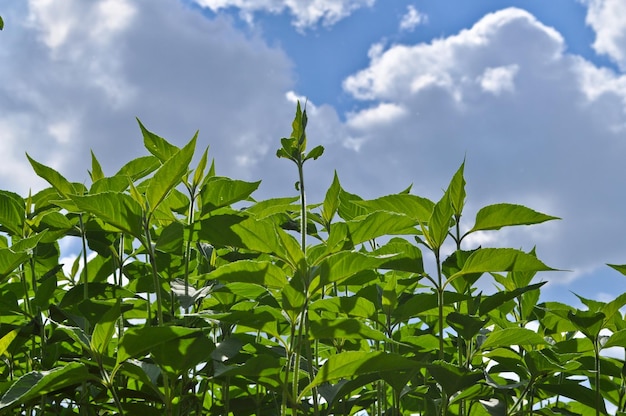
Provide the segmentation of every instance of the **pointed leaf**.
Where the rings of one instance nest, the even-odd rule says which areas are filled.
[[[466,340],[471,340],[485,325],[488,321],[488,319],[482,320],[480,318],[455,312],[451,312],[446,317],[446,321],[457,333],[460,337]]]
[[[336,170],[335,169],[333,180],[331,184],[326,193],[322,208],[322,217],[324,221],[328,224],[330,224],[339,207],[339,192],[341,188],[340,185]]]
[[[379,351],[347,351],[330,356],[320,369],[312,382],[305,388],[301,394],[302,397],[311,389],[323,383],[343,378],[350,378],[354,376],[384,372],[405,371],[410,371],[424,366],[417,362],[396,354]]]
[[[101,166],[95,155],[93,151],[91,151],[92,168],[90,173],[92,182],[96,182],[98,180],[105,178],[105,176]]]
[[[130,196],[126,194],[114,192],[104,192],[104,193],[81,196],[73,195],[72,200],[79,209],[92,214],[109,224],[117,228],[138,238],[141,238],[143,234],[142,219],[143,218],[142,207]]]
[[[222,177],[210,177],[203,186],[200,195],[202,205],[201,208],[201,215],[203,216],[218,208],[229,206],[234,203],[245,200],[258,188],[260,181],[254,182],[248,182]]]
[[[547,343],[542,336],[531,330],[519,327],[512,327],[494,331],[489,334],[484,342],[481,346],[482,351],[483,350],[493,349],[499,347],[509,347],[513,345],[517,345],[522,346],[527,345],[531,346],[542,345],[547,345]]]
[[[114,176],[121,176],[130,178],[131,181],[136,181],[148,175],[158,169],[161,164],[158,158],[154,156],[144,156],[132,160],[124,165]]]
[[[9,231],[11,235],[21,237],[23,233],[24,222],[26,217],[26,212],[24,200],[19,195],[6,191],[0,191],[0,226]]]
[[[33,159],[27,154],[26,155],[28,159],[38,176],[49,182],[59,194],[65,198],[67,198],[71,195],[77,193],[73,185],[57,171],[38,162]]]
[[[435,205],[429,220],[428,221],[428,228],[425,236],[431,249],[436,250],[440,248],[443,244],[448,235],[452,222],[452,217],[454,213],[450,199],[450,195],[447,191],[440,200]]]
[[[197,167],[195,168],[192,184],[193,187],[196,188],[200,185],[203,180],[204,176],[204,171],[206,168],[208,157],[208,146],[203,153]]]
[[[487,206],[479,210],[476,216],[475,225],[468,233],[483,230],[497,230],[503,227],[521,225],[530,225],[560,218],[540,213],[524,206],[514,204],[502,203]]]
[[[304,160],[305,161],[311,159],[316,160],[322,155],[324,151],[324,147],[320,145],[314,147],[306,156]]]
[[[0,340],[0,356],[4,355],[4,354],[7,350],[14,339],[16,338],[20,331],[20,329],[19,328],[11,331],[4,335]]]
[[[12,405],[25,403],[33,399],[46,394],[51,393],[69,386],[81,384],[82,382],[93,378],[83,363],[72,362],[62,366],[46,371],[36,371],[28,373],[16,380],[8,389],[0,400],[0,409],[6,408]]]
[[[175,153],[168,159],[163,164],[154,174],[150,180],[146,192],[146,197],[150,210],[154,212],[170,191],[181,182],[183,177],[187,172],[194,153],[197,136],[194,136],[190,142],[184,147]]]
[[[405,215],[419,222],[427,222],[433,211],[435,204],[431,201],[425,198],[409,194],[392,194],[375,199],[362,201],[356,200],[354,203],[365,208],[369,211],[387,211]]]
[[[534,256],[519,250],[508,248],[482,248],[475,251],[466,261],[462,269],[451,276],[447,282],[448,282],[462,275],[472,273],[480,273],[512,271],[521,271],[525,272],[534,271],[551,271],[556,270],[547,266]]]
[[[171,144],[161,137],[147,130],[137,117],[137,121],[140,127],[143,136],[145,148],[152,154],[155,156],[163,163],[172,157],[175,153],[179,151],[179,148]]]
[[[432,363],[428,368],[429,372],[449,397],[460,391],[464,390],[475,384],[479,381],[483,379],[483,371],[477,371],[471,372],[465,369],[446,362],[437,360]]]
[[[575,325],[577,329],[590,339],[594,340],[598,337],[600,332],[603,328],[604,319],[606,317],[604,313],[600,312],[575,310],[577,311],[573,312],[569,311],[567,315],[568,319]]]
[[[127,329],[118,344],[117,365],[130,358],[135,358],[149,353],[152,349],[161,344],[171,342],[181,337],[190,336],[199,331],[195,329],[175,326],[169,326],[165,327],[149,327],[133,328]]]
[[[383,236],[415,233],[414,227],[417,223],[415,220],[405,215],[386,211],[375,211],[364,217],[357,218],[347,222],[351,239],[354,245],[360,244]]]
[[[281,289],[289,282],[283,269],[268,261],[239,260],[241,261],[229,263],[222,266],[207,275],[208,278],[218,280],[222,282],[238,282],[253,283],[261,286]]]
[[[390,341],[384,334],[364,324],[360,319],[352,318],[336,318],[334,319],[311,319],[310,324],[310,328],[311,334],[314,339],[368,339],[382,341]]]
[[[91,348],[96,352],[100,354],[106,353],[108,345],[114,335],[117,321],[121,317],[120,299],[118,298],[114,305],[103,315],[99,322],[95,325],[91,339]]]
[[[465,160],[459,168],[453,177],[448,187],[447,192],[449,194],[450,200],[453,210],[455,216],[460,217],[462,213],[464,206],[465,202],[466,194],[465,188],[466,182],[464,178],[464,172]]]

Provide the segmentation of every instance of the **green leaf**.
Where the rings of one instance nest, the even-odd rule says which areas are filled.
[[[438,250],[443,244],[448,235],[448,233],[452,224],[452,216],[454,213],[450,199],[450,195],[447,191],[440,200],[435,205],[429,220],[428,221],[428,228],[425,233],[425,236],[431,249],[434,250]]]
[[[529,225],[536,224],[551,220],[560,219],[560,218],[543,214],[521,205],[503,203],[485,206],[477,212],[474,226],[467,234],[477,231],[484,230],[497,230],[503,227],[521,225]]]
[[[146,198],[150,209],[153,213],[172,189],[181,182],[183,177],[187,172],[194,153],[197,136],[196,134],[187,145],[175,153],[168,159],[163,164],[154,174],[150,180],[146,192]]]
[[[11,331],[4,335],[0,340],[0,356],[4,355],[10,345],[20,332],[19,328]]]
[[[4,26],[4,22],[1,16],[0,17],[0,30],[3,30]]]
[[[14,382],[5,393],[0,400],[0,410],[13,405],[24,403],[36,398],[73,385],[78,385],[87,380],[95,378],[90,373],[83,363],[72,362],[65,365],[46,371],[35,371],[25,374]]]
[[[139,119],[137,117],[137,121],[140,127],[143,137],[145,147],[151,154],[155,156],[163,163],[172,157],[175,153],[179,152],[179,148],[169,143],[168,141],[146,129]]]
[[[23,263],[28,260],[29,256],[26,252],[19,252],[17,253],[12,250],[7,248],[2,248],[4,249],[0,249],[0,277],[5,277],[12,273]]]
[[[558,395],[566,397],[591,408],[587,414],[594,414],[592,410],[596,409],[603,414],[608,414],[605,405],[604,400],[600,400],[597,404],[595,392],[591,389],[568,380],[557,384],[538,383],[534,386],[541,391],[548,393],[552,396],[554,395]]]
[[[447,283],[463,275],[473,273],[481,273],[513,271],[529,272],[538,271],[552,271],[556,270],[547,266],[536,257],[532,255],[516,249],[506,248],[482,248],[475,251],[466,261],[462,269],[448,278]]]
[[[446,317],[446,321],[457,333],[460,337],[466,340],[471,340],[485,325],[489,320],[487,319],[483,320],[477,317],[463,314],[456,312],[451,312]]]
[[[105,178],[105,176],[101,166],[95,155],[93,151],[91,151],[92,167],[90,174],[90,175],[92,182],[96,182],[98,180]]]
[[[29,161],[38,176],[47,181],[62,197],[67,198],[76,193],[76,191],[73,185],[57,171],[38,162],[33,159],[27,154],[26,155]]]
[[[324,147],[320,145],[319,145],[315,147],[305,156],[304,161],[311,159],[316,160],[322,155],[324,151]]]
[[[120,299],[118,298],[114,305],[105,313],[95,326],[93,332],[91,339],[91,349],[97,353],[104,354],[107,352],[108,345],[114,335],[117,321],[121,317]]]
[[[258,188],[260,181],[254,182],[248,182],[222,177],[210,177],[203,186],[200,193],[201,203],[201,215],[203,216],[221,207],[229,206],[234,203],[245,200]]]
[[[336,170],[335,169],[333,180],[331,184],[326,193],[322,208],[322,218],[327,224],[331,223],[334,216],[337,212],[339,205],[339,193],[341,188]]]
[[[323,262],[319,265],[320,269],[320,282],[316,285],[312,283],[311,293],[315,293],[320,288],[331,283],[341,284],[342,282],[362,271],[377,268],[387,259],[386,256],[380,257],[372,256],[364,253],[352,251],[341,251],[325,258]]]
[[[471,372],[465,369],[443,361],[436,360],[432,364],[428,366],[428,371],[442,388],[448,397],[450,397],[458,392],[466,389],[484,378],[482,371],[477,371]]]
[[[314,379],[301,393],[300,397],[304,396],[309,391],[313,388],[323,383],[343,378],[349,378],[366,374],[370,374],[388,372],[398,372],[409,371],[423,367],[423,364],[406,358],[400,355],[378,351],[347,351],[331,355],[318,372]]]
[[[196,189],[200,185],[203,180],[204,176],[204,171],[206,168],[208,157],[208,146],[203,153],[197,167],[194,172],[194,175],[192,183],[193,188]]]
[[[158,169],[161,164],[158,158],[154,156],[144,156],[132,160],[124,165],[114,176],[128,177],[132,181],[138,180],[148,175]]]
[[[151,351],[154,361],[166,372],[172,375],[178,376],[207,359],[207,355],[212,352],[214,345],[206,336],[199,331],[191,335],[179,338],[170,341],[166,343],[161,343],[155,346]]]
[[[519,327],[511,327],[493,331],[489,334],[484,342],[481,346],[481,350],[486,350],[501,347],[509,347],[513,345],[526,346],[547,345],[547,343],[542,336],[531,330]]]
[[[460,217],[462,213],[464,207],[466,195],[465,188],[466,183],[464,177],[464,172],[465,160],[459,168],[453,177],[448,187],[447,193],[449,194],[450,202],[452,206],[454,215]]]
[[[537,290],[547,282],[541,282],[536,284],[516,289],[512,291],[501,291],[487,297],[481,301],[479,309],[479,313],[483,316],[488,314],[491,311],[498,308],[507,302],[518,297],[527,292]]]
[[[369,241],[380,237],[389,235],[408,234],[415,233],[414,227],[417,223],[415,220],[405,215],[386,211],[375,211],[363,217],[357,218],[347,222],[351,239],[354,245]]]
[[[142,356],[150,352],[156,347],[162,344],[171,342],[182,337],[190,336],[198,331],[197,329],[174,326],[169,326],[165,327],[153,327],[131,328],[127,329],[118,344],[117,363],[118,365],[128,359]]]
[[[433,211],[435,204],[431,201],[425,198],[409,194],[393,194],[370,200],[355,200],[354,203],[359,206],[366,208],[368,212],[379,211],[386,211],[404,215],[418,222],[427,222]]]
[[[19,195],[6,191],[0,191],[0,226],[9,231],[10,235],[21,237],[23,234],[24,221],[26,217],[26,213],[24,201]]]
[[[621,273],[621,274],[626,275],[626,263],[625,265],[607,264],[607,265]]]
[[[612,334],[608,339],[601,348],[620,347],[626,348],[626,329],[623,329]]]
[[[271,288],[282,288],[289,282],[283,269],[268,261],[241,260],[236,262],[228,263],[220,267],[208,274],[207,278],[217,280],[223,282],[239,282],[252,283]]]
[[[567,318],[575,325],[577,329],[590,339],[594,340],[598,337],[600,332],[603,328],[603,324],[606,317],[604,313],[600,312],[575,310],[575,312],[568,311]]]
[[[368,339],[382,341],[390,341],[384,334],[364,324],[360,319],[352,318],[336,318],[332,319],[311,319],[310,324],[310,331],[314,339]]]
[[[310,304],[310,309],[317,311],[325,311],[334,313],[340,315],[345,315],[369,319],[374,319],[377,313],[376,306],[370,301],[364,297],[354,296],[347,297],[343,296],[339,297],[336,297],[321,299]]]
[[[121,230],[138,238],[142,238],[143,234],[143,229],[142,224],[143,214],[141,205],[130,196],[126,194],[115,192],[105,192],[101,193],[82,196],[72,195],[72,200],[79,209],[92,214],[109,224]]]
[[[397,280],[395,274],[391,274],[384,286],[382,294],[382,310],[386,315],[390,316],[395,309],[397,305],[398,301],[398,295],[396,292],[397,284]]]
[[[423,273],[424,271],[422,254],[419,248],[405,240],[401,238],[392,238],[388,243],[373,251],[372,254],[381,258],[388,256],[393,255],[384,261],[379,267],[382,269],[387,269],[412,273]]]

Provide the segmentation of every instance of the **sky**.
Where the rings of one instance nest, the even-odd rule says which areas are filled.
[[[198,154],[208,145],[219,175],[246,180],[263,180],[256,198],[295,195],[296,171],[289,161],[274,156],[281,137],[289,136],[297,99],[307,103],[309,145],[324,145],[326,154],[304,166],[309,202],[321,202],[336,170],[344,189],[368,199],[398,192],[413,184],[412,192],[436,201],[464,159],[468,201],[462,223],[468,230],[479,207],[500,202],[522,204],[562,219],[544,224],[479,234],[469,243],[532,250],[550,266],[565,271],[542,274],[544,299],[576,304],[575,294],[607,301],[626,290],[626,279],[605,263],[626,264],[626,3],[622,0],[385,0],[3,0],[0,9],[6,27],[0,33],[0,188],[23,194],[46,187],[29,166],[25,154],[58,170],[71,181],[89,183],[90,149],[110,176],[132,158],[146,155],[136,117],[150,130],[181,146],[199,129]]]

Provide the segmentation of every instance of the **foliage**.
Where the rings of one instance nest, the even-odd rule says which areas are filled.
[[[28,157],[33,168],[51,187],[26,197],[0,190],[0,354],[0,408],[3,414],[50,414],[283,415],[421,414],[426,415],[607,414],[606,405],[626,411],[624,360],[601,354],[604,348],[626,348],[626,326],[620,309],[626,304],[626,294],[607,304],[579,297],[586,311],[555,302],[538,303],[542,282],[534,282],[536,273],[554,270],[530,253],[510,248],[471,247],[468,237],[477,232],[494,232],[504,227],[538,224],[556,218],[516,204],[494,204],[479,210],[471,226],[461,222],[466,198],[463,162],[437,201],[404,191],[367,201],[343,188],[336,173],[321,203],[306,203],[304,163],[322,156],[323,146],[307,150],[306,130],[307,116],[298,103],[290,137],[282,139],[277,155],[297,165],[297,196],[257,201],[251,196],[260,184],[217,176],[205,150],[193,168],[196,136],[180,149],[139,124],[148,155],[128,162],[114,176],[106,176],[92,153],[91,184],[72,183],[56,171]],[[59,241],[66,238],[79,239],[83,250],[69,268],[61,266]],[[489,295],[477,291],[477,280],[490,278],[499,290]],[[623,273],[626,266],[612,266]]]

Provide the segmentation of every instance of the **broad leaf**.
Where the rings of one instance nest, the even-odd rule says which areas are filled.
[[[551,271],[556,270],[547,266],[536,257],[532,255],[519,250],[508,248],[482,248],[475,251],[466,261],[461,270],[448,278],[448,282],[465,274],[474,273],[502,272],[507,271],[521,271],[525,272],[536,271]]]
[[[95,326],[93,332],[91,339],[91,347],[94,352],[101,354],[105,354],[107,351],[108,345],[114,335],[117,321],[121,317],[120,299],[118,298],[114,305],[105,313]]]
[[[49,393],[74,385],[78,385],[87,380],[96,378],[92,377],[83,363],[72,362],[60,367],[55,368],[47,371],[36,371],[25,374],[14,382],[5,393],[0,400],[0,410],[10,406],[25,403],[31,400]]]
[[[201,215],[203,216],[218,208],[229,206],[234,203],[245,200],[258,188],[260,181],[254,182],[247,182],[239,180],[235,180],[224,177],[212,177],[204,184],[200,193],[201,203]]]
[[[130,196],[126,194],[114,192],[105,192],[97,194],[83,196],[73,195],[71,200],[79,209],[92,214],[120,230],[132,235],[138,238],[142,238],[143,234],[142,220],[143,214],[141,205]]]
[[[148,151],[159,159],[163,163],[172,157],[175,153],[179,151],[179,148],[169,143],[168,141],[146,129],[139,119],[137,117],[137,121],[140,127],[143,137],[145,147]]]
[[[420,222],[427,222],[431,215],[435,204],[431,201],[425,198],[409,194],[392,194],[372,200],[356,201],[354,203],[365,208],[370,212],[377,211],[387,211],[401,214]]]
[[[475,225],[467,234],[477,231],[486,230],[497,230],[503,227],[509,226],[526,225],[536,224],[551,220],[559,219],[560,218],[540,213],[524,206],[514,204],[502,203],[487,206],[479,210],[476,216]]]
[[[38,175],[52,185],[54,188],[62,197],[67,198],[71,195],[76,193],[76,190],[70,182],[57,171],[34,160],[27,153],[27,157],[33,168]]]
[[[164,162],[162,166],[155,172],[153,177],[149,181],[146,191],[146,197],[150,211],[154,212],[172,189],[181,182],[183,177],[187,172],[194,153],[197,136],[194,136],[190,142]]]
[[[6,191],[0,191],[0,227],[8,230],[11,235],[21,237],[23,234],[24,221],[26,217],[25,204],[23,199],[19,195]]]
[[[209,273],[207,277],[213,279],[223,282],[241,282],[252,283],[263,286],[273,288],[283,288],[288,282],[287,276],[283,270],[272,262],[264,261],[243,260],[226,264]]]
[[[341,188],[337,174],[335,170],[333,180],[330,187],[328,189],[325,196],[322,208],[322,218],[327,224],[331,223],[334,216],[337,212],[339,205],[339,192]]]
[[[197,329],[174,326],[168,326],[166,327],[153,327],[131,328],[126,330],[118,345],[117,362],[118,365],[129,358],[136,358],[145,355],[161,344],[168,343],[182,337],[190,336],[199,331]]]
[[[458,392],[466,389],[483,379],[483,371],[477,371],[471,372],[463,368],[461,368],[446,362],[437,360],[428,366],[428,371],[442,388],[448,397],[450,397]]]
[[[414,226],[417,224],[417,221],[405,215],[386,211],[375,211],[363,217],[356,218],[347,222],[351,240],[354,245],[360,244],[380,237],[390,235],[415,234]]]
[[[547,345],[547,343],[542,336],[531,330],[519,327],[512,327],[493,331],[489,334],[484,342],[481,346],[481,350],[486,350],[501,347],[509,347],[513,345],[526,346]]]

